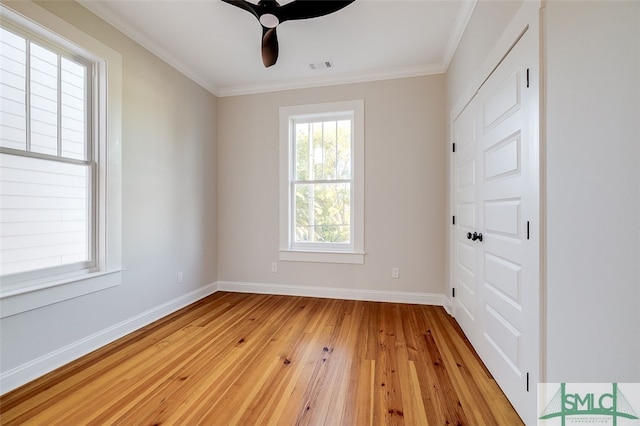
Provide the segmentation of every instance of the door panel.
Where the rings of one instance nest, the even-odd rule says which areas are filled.
[[[477,257],[475,245],[466,236],[468,232],[473,232],[477,225],[477,172],[476,168],[477,160],[476,150],[477,116],[473,108],[467,108],[454,123],[453,129],[456,139],[456,166],[454,171],[455,205],[456,222],[455,227],[455,242],[454,246],[455,258],[454,267],[455,271],[456,293],[455,303],[456,319],[471,342],[475,343],[476,317],[478,308],[477,299],[478,280],[477,275]]]
[[[454,171],[455,208],[456,213],[454,274],[456,286],[455,315],[463,330],[496,380],[520,415],[529,422],[534,418],[536,405],[535,385],[539,366],[539,241],[527,239],[527,222],[538,219],[537,172],[531,165],[537,166],[536,115],[537,95],[534,88],[528,87],[527,68],[536,63],[534,37],[528,30],[480,89],[475,97],[454,122],[453,135],[457,138]],[[472,241],[466,237],[468,233],[482,233],[483,240]]]
[[[520,144],[520,134],[519,133],[512,135],[489,149],[485,153],[484,161],[485,165],[484,172],[484,179],[487,181],[504,178],[508,178],[515,174],[520,174],[520,168],[521,153]]]
[[[516,409],[522,414],[531,405],[535,405],[535,391],[527,393],[526,374],[537,370],[537,357],[531,355],[539,350],[537,335],[526,321],[533,311],[538,311],[537,298],[531,294],[538,291],[539,284],[526,278],[537,275],[537,259],[531,259],[531,251],[527,250],[526,229],[526,218],[535,215],[529,194],[531,175],[529,171],[531,133],[529,117],[533,92],[526,87],[526,76],[531,46],[531,37],[526,33],[479,91],[483,127],[477,143],[484,173],[478,193],[478,200],[482,206],[482,225],[484,229],[484,242],[480,248],[484,272],[478,292],[481,305],[478,317],[482,336],[478,343],[478,352]]]
[[[460,203],[458,206],[457,217],[456,221],[457,221],[459,226],[470,230],[475,228],[475,203]]]
[[[503,258],[490,254],[485,254],[485,281],[486,285],[492,286],[494,290],[513,303],[517,303],[521,296],[521,266]]]
[[[521,93],[520,74],[516,72],[504,79],[497,88],[487,95],[486,99],[483,106],[484,116],[483,122],[485,129],[498,125],[516,111],[520,109],[521,103]]]
[[[484,323],[485,333],[484,337],[486,340],[485,345],[488,343],[494,354],[500,357],[501,369],[504,374],[511,374],[521,378],[522,376],[522,371],[519,366],[521,362],[520,350],[521,346],[521,333],[519,329],[514,327],[513,321],[504,317],[495,307],[487,303],[486,307],[485,324]]]
[[[485,202],[485,214],[484,212],[485,221],[484,225],[485,233],[497,233],[515,238],[519,238],[519,225],[521,222],[521,215],[520,210],[521,200],[517,198],[502,200],[496,199],[491,201]]]
[[[460,165],[457,171],[457,180],[458,190],[471,189],[475,183],[475,161],[469,161],[465,164]]]

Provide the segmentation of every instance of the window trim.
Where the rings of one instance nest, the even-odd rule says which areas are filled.
[[[0,5],[0,17],[16,23],[33,33],[73,51],[79,47],[84,52],[89,52],[94,65],[98,95],[93,101],[95,127],[92,132],[98,139],[93,155],[97,158],[99,166],[95,177],[97,186],[96,231],[97,236],[96,253],[97,266],[92,269],[0,286],[0,319],[9,316],[119,285],[122,279],[121,220],[122,185],[121,181],[122,95],[122,58],[119,53],[32,2],[27,1]]]
[[[284,261],[296,261],[336,263],[363,264],[365,255],[364,246],[364,100],[355,100],[317,104],[280,107],[280,167],[279,230],[279,260]],[[291,179],[293,171],[293,165],[291,137],[293,123],[296,119],[312,117],[317,118],[324,116],[331,118],[344,113],[353,114],[352,177],[353,182],[352,199],[352,244],[347,248],[328,245],[323,249],[319,246],[303,249],[304,244],[292,245],[292,226]]]

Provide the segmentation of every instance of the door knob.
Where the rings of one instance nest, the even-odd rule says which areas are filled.
[[[474,241],[478,240],[481,242],[483,241],[483,237],[482,233],[480,233],[474,232],[474,233],[471,237],[472,241]],[[470,234],[471,233],[468,233],[468,238]]]
[[[472,239],[472,235],[469,231],[467,234],[467,239],[471,239],[470,240]]]

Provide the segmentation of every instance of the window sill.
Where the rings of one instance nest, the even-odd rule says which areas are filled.
[[[328,252],[281,250],[279,253],[279,261],[293,261],[306,262],[325,263],[348,264],[364,264],[364,258],[366,253],[352,252]]]
[[[0,289],[0,318],[3,318],[84,295],[120,285],[122,280],[121,276],[122,269],[112,271],[91,273],[84,275],[76,275],[55,281],[44,282],[35,282],[30,285],[23,284],[19,287]]]

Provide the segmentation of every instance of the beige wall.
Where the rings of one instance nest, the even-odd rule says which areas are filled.
[[[2,373],[63,348],[190,292],[216,280],[216,129],[217,101],[215,97],[77,4],[70,2],[41,2],[43,7],[120,53],[123,61],[122,138],[122,213],[123,281],[120,286],[5,318],[0,320]],[[184,273],[184,283],[178,285],[175,280],[178,270]]]
[[[444,75],[431,76],[223,98],[219,99],[218,132],[218,249],[219,281],[330,287],[384,291],[414,292],[442,294],[444,287],[445,170],[445,124]],[[345,265],[278,261],[278,199],[279,107],[346,100],[365,99],[365,249],[367,253],[364,265]],[[400,267],[400,279],[391,279],[391,267]],[[278,262],[277,273],[271,273],[271,262]]]

